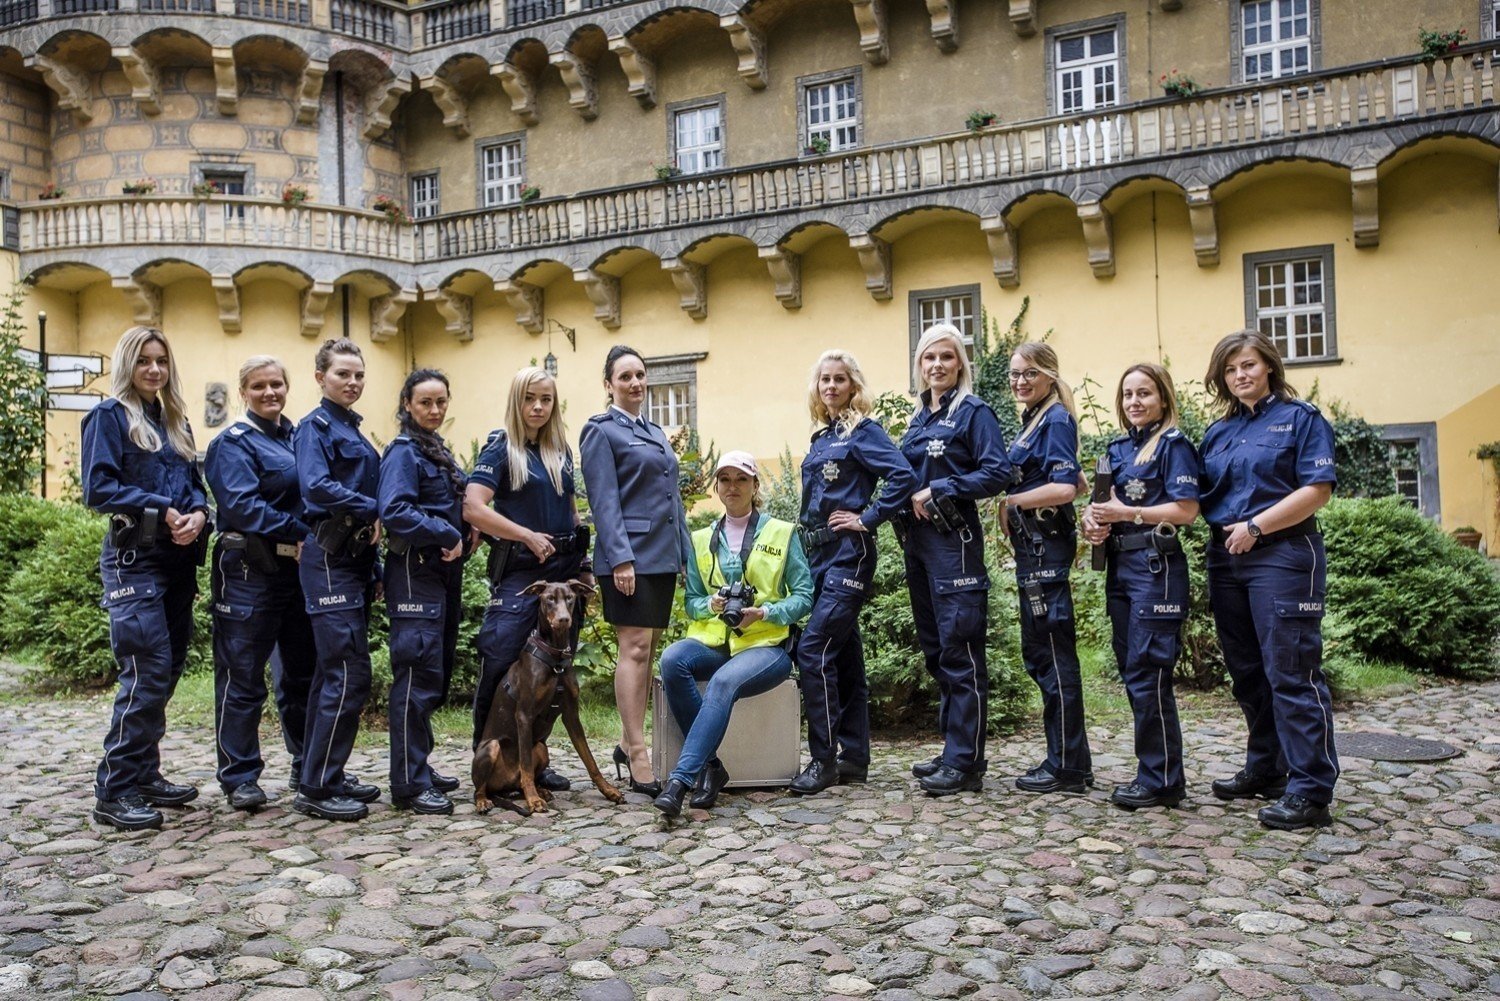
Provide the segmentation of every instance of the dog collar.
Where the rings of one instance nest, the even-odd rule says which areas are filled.
[[[571,648],[561,648],[553,646],[542,639],[538,632],[534,631],[528,638],[526,646],[526,651],[548,666],[556,673],[561,674],[566,668],[572,664],[574,652]]]

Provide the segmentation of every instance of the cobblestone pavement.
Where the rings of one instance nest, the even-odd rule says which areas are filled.
[[[1344,713],[1341,729],[1391,729],[1456,742],[1467,752],[1451,762],[1408,766],[1347,759],[1333,828],[1295,835],[1261,830],[1249,804],[1218,804],[1207,782],[1235,770],[1243,731],[1229,709],[1188,716],[1191,799],[1182,810],[1123,813],[1105,801],[1110,784],[1129,779],[1129,732],[1092,727],[1100,787],[1087,796],[1025,796],[1007,778],[1033,762],[1037,734],[995,743],[985,793],[935,801],[917,791],[905,769],[932,747],[881,746],[870,783],[803,800],[768,792],[729,795],[716,810],[666,829],[641,795],[616,808],[585,785],[569,748],[558,754],[576,789],[557,798],[555,812],[525,820],[502,810],[480,818],[466,802],[452,818],[416,818],[377,803],[368,821],[347,825],[310,820],[285,810],[285,754],[271,750],[266,785],[277,801],[252,818],[230,812],[213,781],[209,733],[172,729],[163,749],[174,779],[198,782],[204,793],[190,809],[170,811],[163,832],[107,833],[89,822],[89,784],[107,714],[105,699],[0,704],[0,997],[176,997],[294,1001],[323,997],[644,999],[869,997],[1464,998],[1500,997],[1500,683],[1411,693]],[[354,771],[384,784],[380,748],[357,751]]]

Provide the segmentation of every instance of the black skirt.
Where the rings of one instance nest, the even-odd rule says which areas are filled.
[[[604,620],[611,625],[659,629],[664,629],[668,626],[677,583],[677,574],[673,573],[636,574],[634,595],[624,596],[615,588],[612,575],[600,576],[597,581],[602,603]]]

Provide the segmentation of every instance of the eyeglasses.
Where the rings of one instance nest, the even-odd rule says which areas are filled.
[[[1010,370],[1009,375],[1009,381],[1013,383],[1020,382],[1033,383],[1044,374],[1036,368],[1030,368],[1023,371]]]

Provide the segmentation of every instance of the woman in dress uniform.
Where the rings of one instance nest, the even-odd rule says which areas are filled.
[[[1331,824],[1329,808],[1339,773],[1330,696],[1321,665],[1326,559],[1315,513],[1329,501],[1336,481],[1333,428],[1316,407],[1301,400],[1287,381],[1277,346],[1257,330],[1243,330],[1225,337],[1215,348],[1204,380],[1222,415],[1206,432],[1202,443],[1201,506],[1212,533],[1207,553],[1210,599],[1233,690],[1249,725],[1245,766],[1232,778],[1211,783],[1219,799],[1263,798],[1277,800],[1257,813],[1264,826],[1290,830]]]
[[[1107,450],[1113,490],[1111,498],[1086,507],[1082,526],[1088,543],[1106,546],[1106,592],[1114,655],[1134,713],[1134,745],[1139,767],[1133,782],[1114,788],[1110,801],[1125,809],[1178,804],[1185,795],[1181,732],[1172,679],[1188,605],[1188,566],[1176,530],[1198,517],[1198,454],[1178,426],[1178,407],[1171,375],[1159,364],[1136,364],[1125,371],[1116,394],[1116,416],[1125,433],[1110,443]]]
[[[182,393],[176,360],[161,329],[138,325],[123,332],[112,356],[111,395],[89,412],[82,421],[82,484],[84,505],[112,519],[100,556],[104,606],[109,614],[111,647],[119,667],[119,686],[95,784],[94,820],[126,831],[161,827],[164,817],[155,807],[184,805],[198,796],[197,788],[170,782],[162,775],[159,746],[166,724],[166,706],[183,671],[192,629],[192,604],[197,591],[196,568],[202,558],[208,507]]]
[[[799,533],[811,567],[816,591],[812,614],[798,642],[797,660],[808,727],[809,765],[789,786],[793,793],[809,796],[837,783],[864,782],[870,758],[867,682],[858,620],[860,609],[871,596],[877,555],[875,533],[880,524],[904,510],[917,483],[910,465],[879,423],[869,416],[873,405],[862,371],[852,354],[838,350],[824,352],[813,368],[808,394],[811,417],[818,427],[802,465],[802,502]],[[882,483],[878,500],[874,499],[877,483]]]
[[[612,401],[605,412],[588,419],[580,435],[580,450],[585,482],[596,534],[593,565],[598,580],[604,619],[616,627],[620,653],[615,676],[616,699],[622,725],[622,742],[614,751],[615,764],[628,767],[630,789],[655,797],[661,786],[654,778],[644,734],[644,719],[649,693],[651,664],[660,635],[669,623],[678,574],[685,568],[691,549],[678,479],[678,460],[662,428],[646,418],[647,370],[639,352],[619,344],[608,352],[603,377]]]
[[[924,790],[934,796],[981,789],[984,775],[988,682],[986,651],[989,580],[976,501],[1004,492],[1012,474],[999,421],[990,406],[973,393],[972,367],[960,331],[950,324],[938,324],[925,330],[915,351],[914,380],[920,389],[919,402],[899,447],[918,477],[904,549],[911,604],[926,667],[938,682],[944,750],[937,758],[911,767]]]

